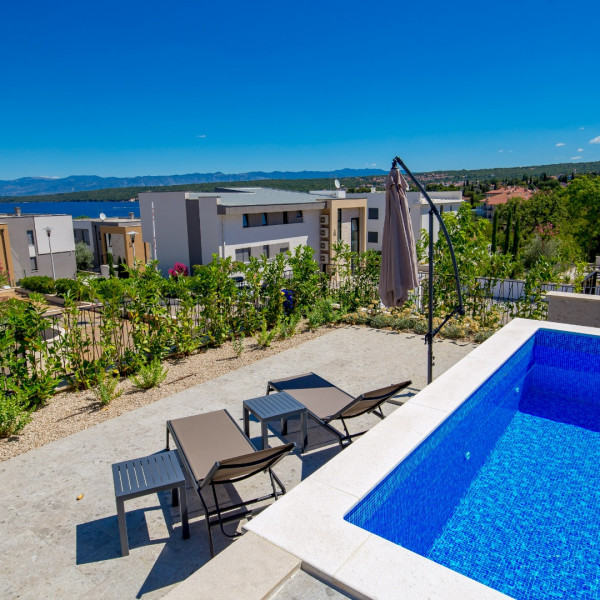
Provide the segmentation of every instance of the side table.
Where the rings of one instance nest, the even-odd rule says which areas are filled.
[[[124,505],[124,501],[152,493],[171,489],[173,506],[180,505],[182,523],[183,539],[189,538],[189,527],[185,477],[180,467],[176,451],[170,451],[119,463],[112,465],[122,556],[129,555],[129,550]]]
[[[250,414],[254,415],[261,424],[262,440],[263,449],[267,447],[268,432],[267,427],[268,421],[280,419],[284,423],[292,416],[300,415],[302,435],[303,439],[301,453],[305,452],[307,444],[307,422],[308,416],[306,407],[284,391],[279,393],[267,395],[243,401],[243,409],[244,431],[247,436],[249,436],[249,418]]]

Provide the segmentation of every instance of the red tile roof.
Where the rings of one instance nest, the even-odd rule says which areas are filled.
[[[504,187],[499,189],[486,192],[486,196],[485,205],[497,205],[506,204],[509,199],[519,197],[528,200],[534,193],[529,189],[517,186],[513,186],[509,187]]]

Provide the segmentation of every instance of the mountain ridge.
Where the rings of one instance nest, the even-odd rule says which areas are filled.
[[[102,177],[94,175],[73,175],[62,178],[27,177],[12,180],[0,180],[0,197],[17,197],[33,195],[46,195],[114,188],[142,187],[147,186],[151,187],[207,183],[219,183],[281,179],[314,179],[348,177],[357,177],[375,175],[383,175],[387,172],[380,169],[354,169],[346,168],[332,171],[277,171],[271,172],[257,171],[233,174],[226,174],[221,172],[209,173],[195,173],[179,175],[120,177]]]

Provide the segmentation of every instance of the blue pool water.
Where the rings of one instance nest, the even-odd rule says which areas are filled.
[[[346,520],[517,599],[600,598],[600,337],[541,329],[487,380],[466,402],[345,516]]]

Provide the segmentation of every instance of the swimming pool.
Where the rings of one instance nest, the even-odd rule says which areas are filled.
[[[600,593],[600,454],[600,337],[539,328],[429,436],[344,516],[344,520],[514,598],[598,598]]]

